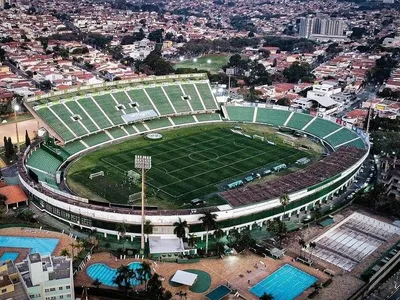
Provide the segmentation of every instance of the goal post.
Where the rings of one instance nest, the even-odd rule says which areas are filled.
[[[98,172],[92,173],[89,175],[89,179],[92,179],[99,176],[103,176],[104,178],[104,171],[100,171]]]
[[[257,135],[253,135],[253,139],[255,139],[263,141],[266,139],[262,136]]]

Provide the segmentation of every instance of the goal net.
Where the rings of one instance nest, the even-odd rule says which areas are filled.
[[[104,176],[104,171],[100,171],[98,172],[92,173],[89,175],[89,179],[92,179],[99,176]]]
[[[253,139],[255,139],[263,141],[265,140],[265,138],[261,136],[257,135],[253,135]]]

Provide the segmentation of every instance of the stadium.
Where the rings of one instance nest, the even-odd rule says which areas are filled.
[[[18,164],[20,181],[35,205],[52,216],[71,225],[118,237],[117,226],[122,223],[129,225],[127,235],[133,237],[141,235],[140,174],[134,167],[134,155],[151,155],[153,164],[146,177],[146,218],[154,225],[153,234],[173,233],[173,223],[181,219],[187,221],[191,232],[202,237],[206,233],[199,219],[207,210],[217,214],[217,223],[224,231],[262,223],[269,219],[299,213],[327,200],[337,191],[345,188],[353,181],[369,151],[368,138],[362,131],[339,123],[334,119],[322,118],[284,107],[259,103],[238,104],[217,102],[206,74],[187,74],[183,75],[156,76],[111,82],[92,86],[85,86],[38,96],[24,104],[32,114],[46,125],[39,140],[26,149]],[[291,201],[284,209],[279,199],[286,192]]]

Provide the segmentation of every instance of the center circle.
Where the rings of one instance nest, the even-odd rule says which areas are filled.
[[[196,152],[188,155],[189,158],[194,161],[202,161],[213,160],[217,160],[219,157],[219,155],[213,152]]]

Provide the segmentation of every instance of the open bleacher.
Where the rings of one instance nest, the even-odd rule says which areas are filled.
[[[33,105],[36,112],[58,135],[66,143],[71,142],[91,134],[115,127],[125,125],[129,122],[135,122],[135,118],[127,115],[142,112],[146,114],[150,112],[160,117],[165,116],[173,117],[182,113],[187,114],[202,112],[206,110],[217,110],[218,106],[212,93],[208,82],[202,81],[200,82],[189,82],[169,83],[161,85],[148,85],[141,87],[133,87],[122,90],[112,90],[108,92],[102,92],[88,93],[83,96],[74,96],[68,93],[68,97],[59,101],[50,102],[46,105]],[[177,119],[177,123],[183,124],[185,118]],[[189,123],[196,122],[194,118],[187,118]],[[159,128],[155,121],[150,126],[154,128]],[[127,133],[134,134],[138,132],[129,129]],[[167,120],[163,120],[164,124],[171,123]],[[146,128],[138,131],[142,132],[149,130]],[[119,138],[122,134],[117,134]]]
[[[273,109],[265,108],[259,108],[257,113],[256,122],[268,124],[275,126],[283,126],[291,113],[290,111],[286,110]]]
[[[340,125],[339,125],[327,120],[319,118],[316,118],[315,120],[308,125],[305,129],[305,131],[311,134],[320,138],[323,138],[329,134],[341,128]]]
[[[55,173],[60,165],[61,165],[62,161],[54,155],[43,149],[39,148],[35,149],[37,150],[32,151],[27,161],[27,167],[32,169],[33,170],[40,170],[41,173],[48,174],[55,174]]]
[[[337,131],[325,138],[326,141],[333,146],[336,147],[346,143],[347,142],[355,139],[358,138],[357,134],[349,130],[345,130],[345,128],[340,129],[342,130]]]
[[[227,109],[228,114],[231,120],[234,120],[240,122],[253,122],[255,107],[242,107],[228,106]]]
[[[300,130],[311,121],[314,117],[312,116],[301,113],[294,113],[287,123],[286,126],[294,129]]]

